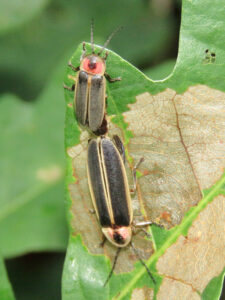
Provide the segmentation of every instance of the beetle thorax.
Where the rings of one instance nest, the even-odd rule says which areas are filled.
[[[103,227],[102,230],[107,239],[113,244],[118,247],[124,247],[128,245],[130,243],[132,235],[132,231],[130,226],[116,226],[112,227]]]
[[[94,74],[103,75],[105,72],[105,60],[97,55],[93,54],[85,57],[81,62],[80,69],[87,72],[87,73]]]

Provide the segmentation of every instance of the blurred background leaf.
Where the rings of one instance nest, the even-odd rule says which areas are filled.
[[[68,232],[65,215],[64,188],[64,137],[63,133],[64,121],[64,108],[62,84],[66,62],[65,58],[59,65],[49,85],[34,103],[25,102],[10,93],[2,95],[0,101],[1,154],[0,165],[1,171],[0,196],[0,248],[5,258],[11,258],[28,252],[45,251],[65,251],[68,237]],[[64,253],[34,255],[5,261],[17,299],[60,299],[60,285]]]
[[[64,191],[63,187],[64,169],[63,129],[64,119],[63,109],[64,111],[62,84],[62,71],[65,61],[64,61],[53,78],[48,88],[46,88],[35,103],[30,103],[24,102],[12,95],[3,95],[0,100],[0,109],[1,113],[0,124],[0,128],[4,128],[1,135],[1,158],[0,163],[3,176],[0,182],[1,197],[0,200],[1,209],[0,214],[0,249],[3,255],[8,258],[13,256],[22,254],[30,251],[51,250],[64,250],[67,242],[67,234],[64,205]]]
[[[1,256],[0,259],[0,299],[3,300],[13,300],[15,299],[13,293],[10,282],[9,282],[6,270],[5,269],[4,262]]]
[[[0,1],[0,35],[8,33],[11,30],[18,28],[25,23],[36,16],[36,15],[42,11],[49,1],[50,0],[28,0],[30,1],[22,0],[13,0],[9,1],[5,0]]]

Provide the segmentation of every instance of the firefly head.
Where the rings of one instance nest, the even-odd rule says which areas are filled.
[[[103,233],[110,242],[117,247],[125,247],[130,243],[132,235],[132,231],[130,226],[116,226],[114,227],[103,227],[102,229]]]
[[[93,70],[96,69],[97,63],[97,57],[92,55],[92,57],[91,55],[89,61],[88,65],[89,69]]]
[[[85,71],[90,74],[94,74],[103,75],[105,72],[105,68],[106,68],[105,64],[105,60],[97,55],[96,54],[92,54],[85,57],[84,58],[81,62],[80,69],[84,71]]]

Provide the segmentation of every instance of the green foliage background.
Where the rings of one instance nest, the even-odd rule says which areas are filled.
[[[89,41],[90,19],[95,18],[95,44],[103,44],[106,38],[116,27],[123,25],[124,29],[112,40],[109,47],[154,79],[161,79],[169,75],[173,68],[177,51],[177,44],[180,14],[180,1],[166,1],[164,6],[157,5],[157,1],[137,0],[125,1],[83,0],[72,1],[60,0],[10,1],[3,0],[0,4],[0,130],[1,147],[0,166],[1,171],[0,190],[0,300],[14,299],[3,261],[5,259],[9,278],[12,284],[16,299],[61,299],[59,286],[62,272],[62,265],[68,239],[68,227],[65,216],[64,175],[65,170],[64,147],[64,122],[65,108],[62,84],[68,59],[82,40]],[[218,30],[218,40],[213,34],[213,24],[220,22],[219,1],[214,1],[213,5],[205,1],[200,11],[185,20],[183,28],[188,31],[190,24],[207,21],[205,29],[196,36],[196,40],[202,40],[202,58],[204,58],[204,50],[209,47],[213,51],[221,52],[224,59],[224,47]],[[220,80],[222,72],[222,64],[216,79],[211,73],[212,65],[206,66],[207,72],[200,77],[192,58],[195,54],[196,48],[188,43],[194,40],[184,39],[182,50],[187,49],[184,56],[190,60],[189,72],[193,71],[191,82],[188,75],[180,87],[172,79],[169,86],[181,91],[191,84],[198,82],[224,90],[224,83]],[[33,254],[16,259],[26,253],[56,251],[62,254],[43,255],[39,256]],[[184,62],[181,51],[178,61],[180,65],[180,74],[186,70],[188,59]],[[47,180],[38,175],[43,169],[52,180]],[[218,19],[206,19],[209,12]],[[32,271],[27,278],[28,266],[32,267]],[[187,9],[189,1],[184,1]],[[163,89],[163,84],[158,89]]]

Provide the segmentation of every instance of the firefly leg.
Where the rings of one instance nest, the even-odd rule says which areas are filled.
[[[70,60],[68,63],[69,68],[70,66],[72,70],[76,72],[79,71],[80,67],[78,66],[79,67],[74,67],[71,62]]]
[[[106,50],[104,60],[106,60],[108,56],[109,52],[107,51]]]
[[[125,151],[124,146],[121,140],[118,135],[114,135],[112,139],[113,139],[114,143],[116,146],[118,150],[122,157],[124,163],[125,165]]]
[[[151,225],[155,225],[161,228],[164,228],[164,226],[160,224],[150,221],[145,221],[141,222],[132,224],[135,226],[133,227],[143,227]]]
[[[66,89],[70,91],[74,91],[75,89],[75,84],[72,85],[72,87],[66,86],[65,84],[63,85],[64,89]]]
[[[105,72],[104,74],[106,78],[109,82],[114,82],[122,80],[121,79],[121,77],[113,78],[111,78],[109,74]]]
[[[147,238],[151,238],[151,235],[147,232],[148,231],[143,228],[141,228],[141,232],[142,230],[145,234]]]
[[[139,254],[136,248],[134,246],[132,241],[131,243],[130,243],[133,250],[133,251],[137,257],[140,261],[143,266],[144,266],[149,276],[155,285],[156,283],[156,282],[148,267],[142,259]]]
[[[82,59],[83,59],[86,54],[86,46],[85,42],[83,42],[83,46]]]
[[[104,236],[103,235],[102,242],[100,243],[100,247],[103,247],[106,241],[106,237]]]

